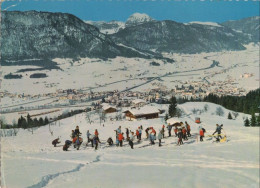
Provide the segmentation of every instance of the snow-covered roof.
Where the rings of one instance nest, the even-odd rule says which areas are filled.
[[[136,99],[131,102],[135,104],[142,103],[146,103],[146,101],[142,99]]]
[[[179,122],[179,120],[175,118],[171,118],[167,120],[167,124],[170,124],[171,125],[177,122]]]
[[[101,104],[102,106],[103,111],[104,110],[109,110],[107,109],[112,108],[116,109],[116,108],[112,106],[107,103],[103,103]]]
[[[124,113],[128,111],[134,115],[135,116],[139,116],[149,114],[160,113],[159,109],[155,107],[151,106],[144,106],[144,107],[136,109],[129,109],[124,111]]]

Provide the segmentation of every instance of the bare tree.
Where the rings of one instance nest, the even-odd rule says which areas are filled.
[[[209,106],[210,105],[206,104],[204,106],[204,111],[207,112],[209,110]]]
[[[235,118],[236,119],[239,115],[239,113],[237,112],[232,112],[232,114]]]
[[[51,135],[52,137],[53,135],[53,130],[51,130],[51,125],[54,125],[54,122],[50,123],[49,124],[49,131]],[[55,120],[55,124],[56,126],[56,122]]]

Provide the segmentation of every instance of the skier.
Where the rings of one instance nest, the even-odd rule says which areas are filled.
[[[75,136],[76,136],[74,130],[72,130],[71,137],[73,140]]]
[[[95,130],[95,136],[98,142],[101,143],[99,139],[99,134],[96,128]]]
[[[221,132],[223,124],[221,125],[216,124],[216,130],[213,134],[213,136],[216,132],[217,133],[216,142],[217,142],[221,141],[219,140],[222,139]]]
[[[72,143],[72,141],[68,140],[66,140],[64,146],[63,147],[63,151],[68,151],[68,149]]]
[[[77,136],[77,140],[76,140],[74,148],[76,145],[78,151],[81,144],[83,141],[81,137]]]
[[[115,130],[116,134],[116,146],[119,146],[118,134],[117,130]]]
[[[119,133],[118,136],[119,143],[120,147],[122,147],[123,139],[124,141],[123,133]]]
[[[121,133],[121,126],[119,126],[119,129],[118,127],[117,132],[118,134]]]
[[[93,141],[93,142],[95,146],[95,150],[97,150],[98,146],[99,140],[97,136],[94,136]]]
[[[139,132],[139,140],[141,140],[142,132],[142,130],[140,126],[138,130]]]
[[[111,137],[109,137],[107,141],[107,142],[109,145],[110,146],[114,145],[113,144],[113,141]]]
[[[182,130],[180,128],[178,131],[178,141],[177,145],[181,146],[179,145],[183,144],[182,138],[183,136]]]
[[[185,127],[182,128],[183,138],[184,140],[188,140],[186,132],[187,132]]]
[[[146,135],[147,140],[149,136],[149,130],[150,128],[149,127],[145,129]]]
[[[55,148],[56,146],[56,145],[60,143],[59,138],[56,139],[52,141],[52,146],[53,144]]]
[[[163,137],[163,131],[161,130],[159,130],[158,137],[159,143],[159,147],[161,147],[161,140]]]
[[[153,146],[155,143],[154,144],[155,136],[154,132],[151,132],[150,135],[150,141]]]
[[[164,124],[162,127],[162,131],[161,129],[162,133],[162,137],[164,138],[165,126]]]
[[[126,129],[126,136],[127,142],[129,139],[129,131],[127,127]]]
[[[176,125],[174,129],[175,135],[176,138],[178,135],[178,129]]]
[[[191,137],[190,130],[191,132],[190,126],[187,122],[186,120],[185,122],[187,130],[187,136],[190,137]]]
[[[87,138],[87,144],[86,144],[87,146],[90,141],[89,136],[91,135],[88,129],[86,134]]]
[[[129,144],[131,147],[131,149],[135,149],[133,147],[134,136],[134,132],[131,132],[129,140]]]
[[[203,141],[204,133],[204,131],[202,127],[200,130],[200,141]]]
[[[169,123],[167,127],[168,128],[168,132],[170,138],[171,136],[171,131],[172,127]]]
[[[140,139],[139,130],[137,128],[136,132],[136,136],[138,140],[139,143]]]
[[[79,130],[79,126],[76,126],[76,128],[74,132],[76,136],[80,136],[82,134]]]

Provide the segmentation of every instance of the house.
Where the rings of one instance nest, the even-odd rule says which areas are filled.
[[[117,112],[117,109],[115,107],[108,105],[110,104],[104,103],[102,104],[102,108],[105,114],[106,113],[110,113]]]
[[[132,101],[133,106],[137,107],[141,107],[145,105],[146,103],[146,101],[142,99],[136,99]]]
[[[151,106],[144,106],[144,107],[136,109],[129,109],[123,112],[124,114],[125,112],[126,119],[129,120],[135,120],[144,118],[145,119],[149,119],[158,118],[159,116],[160,110],[159,112],[158,108]]]

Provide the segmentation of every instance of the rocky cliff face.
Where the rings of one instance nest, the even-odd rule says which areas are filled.
[[[259,36],[260,28],[260,17],[258,16],[254,17],[251,17],[239,20],[233,21],[228,21],[221,24],[232,29],[236,32],[238,33],[242,33],[248,37],[250,42],[260,42]]]
[[[44,58],[67,57],[87,57],[108,58],[112,58],[117,56],[134,57],[142,57],[144,56],[135,51],[117,45],[111,40],[103,34],[95,27],[85,23],[78,18],[70,14],[58,13],[40,12],[32,11],[24,12],[14,11],[15,12],[6,11],[8,12],[2,11],[1,34],[1,55],[3,60],[16,60],[40,58],[40,59]]]
[[[113,40],[118,43],[122,43],[126,45],[134,47],[138,49],[147,50],[151,50],[159,52],[170,52],[189,53],[210,52],[214,51],[231,50],[241,50],[245,49],[241,42],[241,38],[233,30],[226,27],[217,27],[208,25],[194,24],[186,24],[179,23],[172,21],[154,21],[139,25],[125,28],[117,33],[112,35]]]

